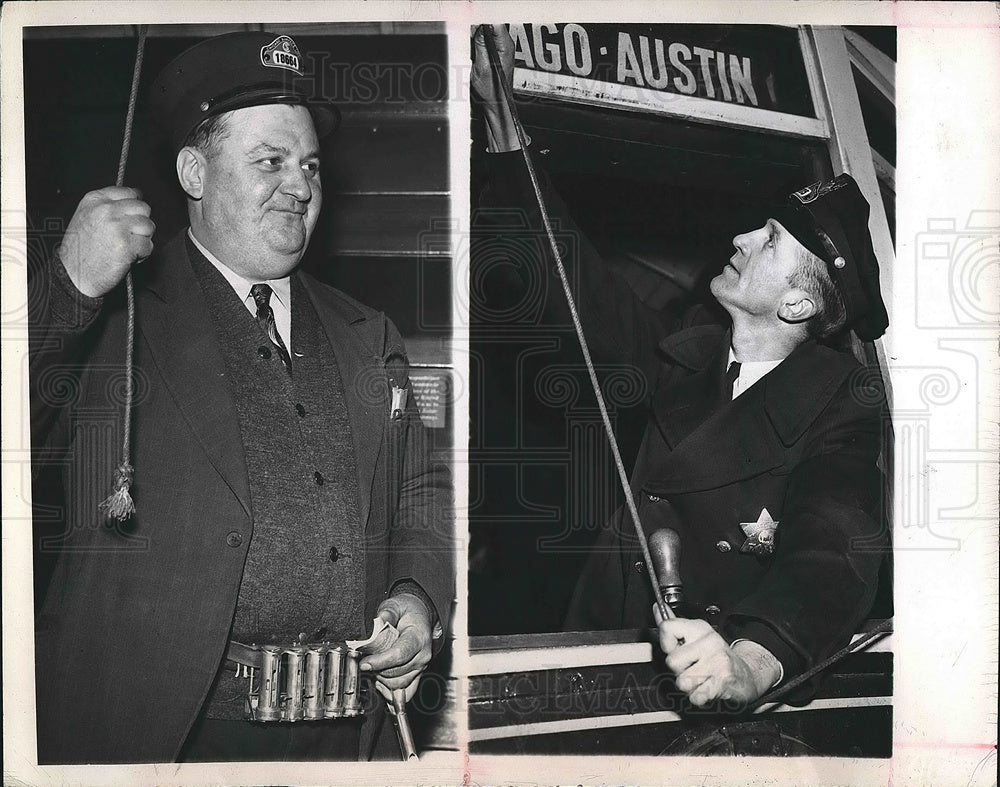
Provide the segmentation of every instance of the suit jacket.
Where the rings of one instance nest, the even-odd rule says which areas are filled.
[[[854,357],[808,340],[774,370],[732,402],[722,394],[730,337],[729,328],[700,306],[678,319],[648,309],[609,270],[572,220],[558,195],[545,183],[545,203],[562,233],[573,238],[575,255],[566,263],[574,279],[578,310],[595,360],[633,366],[647,381],[649,419],[630,482],[645,533],[669,526],[681,535],[680,569],[690,613],[709,619],[729,638],[747,637],[761,643],[780,658],[788,674],[821,659],[846,642],[871,607],[888,534],[882,519],[882,480],[878,465],[884,397]],[[629,514],[619,510],[599,535],[574,594],[566,624],[571,630],[630,628],[650,625],[654,598]],[[518,153],[490,155],[491,178],[484,205],[519,210],[532,234],[541,230],[534,197]],[[742,551],[756,525],[776,521],[774,550],[769,554]],[[552,265],[542,254],[530,264]]]
[[[76,314],[66,296],[68,280],[56,261],[32,279],[31,397],[34,448],[62,457],[66,494],[64,535],[43,547],[62,552],[36,626],[36,673],[40,762],[153,762],[174,760],[202,704],[225,650],[253,525],[246,468],[239,426],[209,308],[192,271],[182,235],[136,270],[135,397],[131,436],[136,514],[124,524],[111,523],[98,513],[98,504],[111,488],[114,467],[120,461],[125,315],[122,287]],[[381,314],[297,271],[314,305],[340,366],[355,449],[361,519],[366,547],[365,619],[398,581],[414,580],[430,597],[445,628],[453,591],[450,482],[446,469],[429,461],[426,436],[411,394],[405,418],[389,420],[389,380],[408,387],[403,343],[391,322]],[[376,729],[368,723],[362,737],[362,757],[370,750]]]

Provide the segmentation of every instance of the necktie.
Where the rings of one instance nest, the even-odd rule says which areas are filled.
[[[724,387],[725,401],[729,402],[733,400],[734,385],[740,374],[741,363],[737,361],[733,361],[729,366],[724,378]]]
[[[264,330],[272,344],[277,351],[288,373],[291,374],[291,362],[289,354],[277,330],[273,312],[269,302],[273,291],[269,285],[261,283],[252,286],[251,293],[257,307],[256,315],[258,322]]]

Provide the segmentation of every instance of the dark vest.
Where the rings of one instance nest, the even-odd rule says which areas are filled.
[[[239,422],[248,471],[253,519],[253,528],[230,637],[241,642],[286,644],[298,641],[338,640],[365,637],[363,614],[365,582],[363,540],[359,518],[357,475],[351,432],[337,360],[309,297],[295,274],[291,278],[291,377],[261,327],[218,270],[189,243],[192,266],[210,304]],[[222,669],[208,699],[207,716],[219,718],[241,718],[245,684]]]

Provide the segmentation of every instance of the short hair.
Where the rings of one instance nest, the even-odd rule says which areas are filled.
[[[228,112],[208,117],[196,126],[187,136],[182,147],[192,147],[199,150],[207,157],[213,157],[218,151],[219,144],[228,136],[227,116]]]
[[[789,284],[806,292],[816,301],[817,311],[804,325],[810,339],[826,339],[838,334],[846,325],[846,309],[842,295],[835,286],[824,261],[807,249],[800,245],[798,252],[798,266],[788,279]]]

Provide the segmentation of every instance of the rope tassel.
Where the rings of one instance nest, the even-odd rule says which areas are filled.
[[[116,468],[114,490],[100,505],[100,509],[110,517],[122,521],[128,519],[135,511],[134,503],[130,493],[130,489],[134,475],[134,469],[128,462],[124,462]]]
[[[115,472],[115,479],[113,491],[98,507],[111,518],[124,521],[136,512],[130,489],[134,475],[134,469],[130,461],[131,414],[134,394],[133,365],[135,306],[133,279],[131,269],[126,275],[127,315],[125,373],[125,399],[123,419],[123,439],[122,460]],[[136,56],[134,65],[116,184],[122,187],[132,137],[133,125],[147,32],[147,25],[139,26]]]

